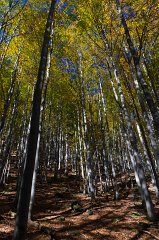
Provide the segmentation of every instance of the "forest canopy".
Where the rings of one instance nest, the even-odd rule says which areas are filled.
[[[81,177],[81,188],[84,193],[90,195],[91,199],[95,199],[97,192],[106,192],[113,188],[114,199],[118,199],[119,195],[118,182],[122,182],[123,175],[128,180],[135,179],[142,201],[146,208],[148,217],[152,220],[156,219],[155,211],[147,183],[147,179],[151,179],[154,186],[157,200],[159,199],[159,184],[158,180],[159,160],[159,33],[159,2],[154,0],[140,0],[136,1],[128,0],[86,0],[54,0],[50,1],[36,0],[14,0],[10,1],[2,0],[0,4],[0,140],[0,184],[5,187],[12,168],[16,169],[17,181],[18,216],[14,239],[22,239],[23,233],[21,225],[25,228],[32,209],[32,198],[31,189],[35,188],[36,174],[46,181],[48,177],[46,172],[51,170],[54,178],[60,178],[62,171],[67,175],[70,169],[77,175]],[[20,215],[25,207],[26,212]],[[20,222],[21,216],[25,221]]]

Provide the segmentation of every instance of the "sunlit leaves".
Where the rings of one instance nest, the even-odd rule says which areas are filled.
[[[120,106],[115,100],[110,80],[108,65],[110,60],[110,68],[112,68],[111,61],[113,60],[115,65],[119,72],[121,84],[128,107],[131,108],[132,100],[126,84],[126,77],[128,78],[134,97],[136,97],[136,92],[133,83],[131,70],[128,63],[128,54],[125,49],[127,47],[124,29],[121,23],[115,0],[111,1],[105,0],[90,0],[86,1],[82,0],[64,0],[58,2],[55,15],[53,39],[53,47],[50,74],[50,80],[48,88],[47,103],[53,105],[54,111],[61,102],[65,113],[78,110],[81,95],[79,71],[79,53],[82,53],[82,71],[86,96],[86,107],[88,111],[88,97],[92,99],[92,106],[94,113],[94,123],[98,125],[98,114],[99,78],[102,77],[102,85],[108,118],[108,123],[113,129],[113,120],[119,118]],[[39,1],[32,0],[28,1],[25,7],[18,5],[9,11],[8,1],[3,0],[0,4],[0,9],[4,16],[3,27],[4,38],[2,42],[1,54],[5,53],[5,58],[3,67],[1,72],[2,84],[6,95],[10,81],[10,77],[19,48],[22,44],[19,62],[18,71],[18,80],[21,84],[21,96],[25,95],[28,84],[33,88],[36,79],[40,57],[41,48],[47,15],[48,7],[51,1],[37,0]],[[159,58],[158,48],[159,46],[158,35],[159,19],[158,2],[150,0],[148,1],[137,1],[127,0],[121,2],[123,14],[128,26],[131,37],[136,48],[140,52],[142,61],[143,61],[142,55],[144,54],[151,71],[151,76],[157,77]],[[150,84],[150,78],[145,72],[146,81]],[[112,76],[115,88],[118,89],[118,85]],[[71,113],[69,121],[73,121]],[[109,69],[111,70],[113,76],[113,69]],[[158,89],[157,81],[155,83]]]

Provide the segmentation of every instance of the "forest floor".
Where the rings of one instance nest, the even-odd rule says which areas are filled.
[[[87,195],[83,195],[79,190],[79,180],[77,180],[75,176],[71,175],[67,177],[63,177],[59,180],[48,184],[44,183],[42,184],[38,183],[37,187],[35,204],[33,214],[33,222],[35,225],[31,223],[29,224],[27,238],[29,240],[90,240],[129,240],[127,239],[135,240],[139,239],[144,240],[148,240],[159,239],[159,221],[153,223],[148,221],[145,215],[145,211],[141,207],[140,199],[132,197],[132,191],[126,196],[115,202],[110,194],[99,195],[94,203],[91,203],[90,199]],[[16,191],[16,184],[15,177],[11,175],[10,180],[4,190],[0,192],[0,240],[8,240],[12,239],[13,232],[15,224],[15,217],[14,202]],[[71,203],[76,200],[82,204],[82,212],[74,212],[71,208]],[[159,217],[159,205],[155,204],[155,209]]]

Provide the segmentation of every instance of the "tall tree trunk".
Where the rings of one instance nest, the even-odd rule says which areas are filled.
[[[55,9],[56,0],[52,0],[51,4],[46,25],[43,44],[41,54],[41,58],[38,72],[38,76],[35,88],[33,100],[33,106],[32,111],[31,122],[30,133],[28,143],[28,149],[27,156],[24,168],[23,176],[19,198],[17,210],[16,224],[13,239],[16,240],[20,240],[25,239],[25,233],[26,235],[28,217],[30,197],[31,193],[31,190],[33,174],[35,162],[36,151],[39,131],[39,126],[40,112],[42,93],[43,85],[45,77],[48,51],[50,39],[53,17]]]
[[[44,86],[44,92],[41,105],[40,119],[39,122],[39,131],[37,145],[36,152],[35,163],[33,177],[32,181],[32,185],[30,201],[29,210],[28,219],[31,219],[32,213],[33,203],[34,205],[35,194],[36,180],[38,168],[39,160],[39,151],[40,145],[41,133],[43,121],[44,120],[43,117],[42,118],[45,108],[46,97],[47,91],[49,80],[50,62],[51,58],[52,46],[50,46],[50,50],[48,54],[47,62],[46,75],[46,80]]]
[[[151,220],[155,220],[155,214],[151,198],[150,194],[148,190],[144,173],[143,168],[141,162],[142,162],[141,159],[137,144],[137,140],[133,129],[132,126],[129,114],[127,110],[127,107],[125,103],[125,100],[121,86],[120,80],[118,76],[117,70],[114,65],[113,60],[112,61],[112,67],[114,71],[114,76],[118,85],[118,87],[119,95],[122,108],[123,115],[125,120],[127,129],[129,134],[128,140],[129,144],[128,143],[129,149],[129,151],[132,156],[131,159],[135,174],[137,183],[141,194],[142,200],[144,200],[146,207],[148,216]],[[117,94],[118,93],[113,94],[116,96]],[[116,99],[118,102],[119,98]],[[112,79],[109,80],[112,82]],[[115,90],[114,87],[113,90]]]
[[[3,110],[2,115],[0,119],[0,133],[1,133],[5,124],[5,119],[6,121],[7,114],[12,98],[14,91],[15,86],[16,78],[18,68],[20,53],[20,49],[17,57],[17,58],[15,62],[13,71],[11,75],[11,82],[10,87],[8,91],[7,98],[5,101]]]
[[[9,129],[7,135],[4,148],[3,151],[1,164],[0,171],[0,186],[3,183],[5,183],[4,179],[5,179],[6,168],[7,168],[9,156],[10,155],[12,142],[14,137],[13,132],[13,127],[15,123],[16,119],[15,121],[17,110],[17,106],[19,99],[19,86],[18,86],[14,101],[13,108],[11,112],[11,116]]]
[[[123,26],[125,32],[127,43],[129,47],[130,52],[132,56],[136,74],[137,78],[138,81],[144,94],[144,96],[150,111],[153,119],[153,122],[155,130],[157,137],[159,137],[159,112],[151,94],[148,88],[148,86],[143,76],[143,75],[140,64],[140,56],[138,50],[136,50],[136,49],[131,38],[131,36],[128,28],[127,23],[125,19],[120,0],[116,0],[117,7],[120,15],[121,22]]]

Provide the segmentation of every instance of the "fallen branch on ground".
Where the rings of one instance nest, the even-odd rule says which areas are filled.
[[[149,234],[149,235],[158,240],[159,240],[159,238],[157,237],[153,234],[145,230],[142,230],[142,232]]]

